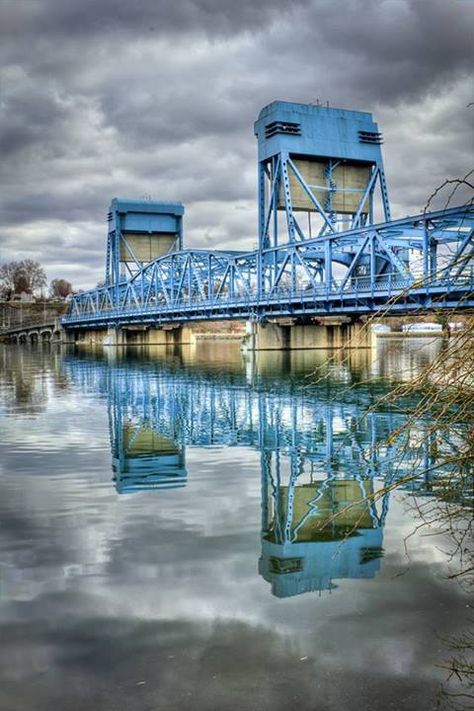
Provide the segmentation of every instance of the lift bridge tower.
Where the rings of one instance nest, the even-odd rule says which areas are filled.
[[[374,222],[374,203],[378,191],[385,221],[390,221],[390,211],[381,150],[382,136],[370,113],[311,105],[276,101],[263,108],[255,125],[255,132],[258,142],[259,202],[259,228],[260,248],[273,247],[286,240],[291,241],[325,235],[337,230],[361,227]],[[286,213],[284,234],[279,233],[278,211]],[[314,215],[319,218],[315,232],[313,228]],[[304,222],[299,216],[308,217]]]
[[[274,282],[275,275],[268,272],[279,269],[281,259],[277,248],[317,237],[336,235],[342,231],[359,228],[378,222],[390,220],[390,210],[381,150],[382,136],[370,113],[313,105],[276,101],[263,108],[254,126],[258,144],[258,194],[260,267],[259,272],[260,290],[265,290],[267,280]],[[350,255],[322,254],[316,248],[314,265],[321,281],[330,284],[332,276],[326,273],[333,261],[344,263]],[[364,265],[360,262],[358,277],[364,273]],[[325,240],[327,248],[331,248],[331,240]]]
[[[114,198],[111,203],[108,215],[108,227],[105,278],[106,285],[113,284],[118,287],[119,283],[133,276],[146,264],[161,256],[182,249],[184,205],[178,202],[160,202],[144,200],[131,200]]]

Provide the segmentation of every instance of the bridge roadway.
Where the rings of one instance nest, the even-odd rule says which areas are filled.
[[[419,310],[474,309],[474,208],[470,204],[460,207],[325,235],[249,252],[183,250],[162,256],[148,263],[128,279],[76,295],[72,300],[70,312],[61,322],[65,329],[99,329],[137,324],[156,326],[206,320],[247,319],[258,322],[283,317],[359,316],[389,311],[394,314],[407,314]]]
[[[128,308],[103,308],[86,313],[69,315],[62,320],[62,325],[66,328],[82,327],[99,328],[132,324],[143,324],[158,325],[191,321],[238,319],[259,321],[281,317],[364,315],[374,313],[408,314],[414,311],[425,310],[474,308],[474,277],[462,277],[433,280],[430,284],[417,286],[410,280],[394,280],[388,283],[363,286],[356,284],[341,291],[337,286],[328,291],[325,287],[294,291],[283,288],[276,290],[270,295],[240,294],[221,299],[194,297],[191,301],[184,299],[174,301],[171,305],[150,303]]]

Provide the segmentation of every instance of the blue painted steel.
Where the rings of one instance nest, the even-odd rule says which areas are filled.
[[[172,202],[160,202],[144,200],[129,200],[114,198],[111,203],[107,217],[108,221],[107,251],[105,273],[105,284],[116,284],[126,279],[126,273],[130,277],[143,267],[145,262],[134,251],[133,246],[127,237],[131,235],[173,235],[173,251],[181,249],[183,242],[183,223],[184,207],[182,203]],[[126,261],[122,258],[124,254],[128,256]]]
[[[406,313],[421,308],[474,308],[474,207],[466,206],[330,235],[301,242],[285,244],[270,251],[278,268],[264,273],[260,285],[257,281],[259,252],[226,252],[198,250],[185,250],[164,256],[148,264],[127,281],[76,295],[72,300],[70,313],[62,320],[65,327],[103,328],[108,325],[182,323],[190,320],[261,319],[290,316],[299,317],[350,314],[359,315],[372,313],[385,308],[394,313]],[[404,262],[398,255],[410,252],[410,262]]]
[[[334,232],[338,223],[346,227],[356,227],[374,222],[373,203],[377,187],[385,221],[390,221],[390,211],[381,150],[382,136],[370,113],[278,101],[263,108],[254,127],[258,143],[259,203],[260,212],[259,227],[259,245],[263,252],[267,247],[298,239],[304,240],[311,237],[311,211],[320,217],[319,234]],[[296,165],[303,158],[306,166],[319,167],[323,173],[318,184],[310,184]],[[349,176],[347,184],[341,182],[343,169],[352,169],[362,169],[366,181],[354,185]],[[295,207],[295,191],[297,187],[307,196],[308,208]],[[286,211],[286,225],[279,226],[276,214],[277,209]],[[342,209],[343,200],[339,199],[339,210],[334,198],[353,197],[348,209]],[[308,214],[308,230],[302,220],[297,219],[296,212]],[[341,171],[340,177],[336,176],[337,169]]]
[[[111,207],[107,249],[105,286],[73,296],[69,313],[62,322],[66,328],[100,328],[138,323],[153,325],[210,319],[249,319],[259,321],[279,317],[308,317],[369,314],[384,309],[400,314],[419,309],[474,308],[474,207],[468,205],[391,221],[380,146],[381,135],[370,114],[316,106],[276,102],[263,109],[255,125],[259,151],[259,248],[251,252],[182,249],[182,220],[184,209],[180,203],[114,200]],[[126,261],[127,277],[120,273],[120,251],[133,252],[126,235],[138,234],[175,234],[177,249],[147,262],[131,255],[131,263]],[[342,163],[349,170],[367,169],[367,184],[342,190],[333,176]],[[311,232],[311,219],[306,229],[301,220],[302,210],[293,208],[302,195],[307,197],[310,212],[319,216],[321,227],[316,237]],[[303,159],[318,172],[324,166],[324,185],[308,185],[296,164]],[[376,187],[386,221],[373,224]],[[351,213],[345,212],[341,196],[346,190]],[[314,193],[326,195],[324,206]]]
[[[269,454],[278,453],[292,461],[289,471],[302,470],[302,464],[310,465],[313,475],[323,472],[331,478],[344,477],[382,478],[388,483],[409,476],[416,480],[416,471],[427,472],[436,446],[430,446],[428,438],[420,436],[419,442],[408,445],[401,434],[388,445],[389,436],[403,424],[405,415],[389,410],[370,411],[360,416],[373,403],[373,395],[367,390],[357,393],[352,402],[337,401],[325,387],[309,389],[307,383],[301,384],[289,377],[279,379],[277,390],[272,379],[259,377],[252,387],[245,374],[214,373],[196,369],[177,369],[165,362],[151,369],[144,363],[130,361],[111,366],[105,361],[74,358],[65,359],[66,372],[80,389],[101,394],[107,400],[114,471],[124,468],[140,477],[140,466],[130,466],[131,456],[154,469],[154,474],[169,475],[170,461],[165,455],[180,451],[183,457],[174,461],[175,473],[184,477],[184,451],[187,446],[244,446]],[[136,443],[139,431],[155,434],[156,440],[148,439],[148,450]],[[347,384],[351,378],[350,366],[342,364],[340,374],[341,382]]]

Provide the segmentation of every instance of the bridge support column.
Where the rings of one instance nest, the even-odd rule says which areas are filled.
[[[151,328],[147,331],[145,343],[148,345],[161,345],[165,346],[184,345],[190,344],[193,340],[190,328],[186,326],[177,326],[179,327],[166,328]]]
[[[290,349],[290,330],[291,326],[268,322],[263,324],[251,322],[247,322],[246,327],[246,334],[243,341],[243,346],[245,350],[255,351],[260,350],[286,350]]]
[[[349,319],[342,318],[324,320],[320,319],[318,323],[305,324],[289,323],[285,321],[260,324],[248,322],[243,344],[244,350],[292,350],[346,348],[372,348],[375,344],[374,336],[366,325],[359,321],[353,322]]]
[[[78,330],[67,329],[67,342],[72,343],[79,347],[96,346],[100,346],[104,345],[108,335],[108,331],[104,330],[93,330],[95,329],[88,330],[76,329]]]
[[[69,331],[62,327],[61,318],[56,318],[53,325],[52,330],[52,335],[51,339],[53,343],[62,345],[66,345],[68,343],[74,343],[75,337],[74,331]]]
[[[126,340],[124,332],[121,328],[115,327],[109,327],[107,330],[107,334],[103,341],[103,346],[121,346],[126,345]]]
[[[74,332],[61,328],[58,329],[53,332],[53,341],[61,345],[66,345],[71,343],[73,344],[75,343]]]

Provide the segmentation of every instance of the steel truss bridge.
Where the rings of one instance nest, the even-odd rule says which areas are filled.
[[[110,213],[104,286],[76,295],[63,322],[64,328],[103,328],[130,324],[159,325],[210,319],[250,319],[258,322],[281,317],[359,316],[389,309],[391,313],[407,313],[421,309],[461,309],[474,307],[474,207],[467,205],[392,221],[380,147],[382,137],[370,114],[276,101],[263,109],[255,126],[258,143],[258,248],[253,251],[230,251],[183,249],[183,208],[182,204],[113,200]]]
[[[178,323],[211,319],[247,319],[261,321],[269,318],[368,314],[387,309],[392,313],[408,313],[419,309],[474,308],[474,207],[463,207],[302,241],[266,250],[247,253],[197,250],[184,250],[161,257],[148,264],[129,280],[74,296],[69,315],[62,321],[65,327],[81,327],[102,328],[110,325]],[[398,251],[415,253],[424,270],[418,273],[399,259]],[[380,273],[373,273],[370,266],[365,276],[356,276],[358,263],[363,265],[369,256],[371,266],[382,259],[385,269]],[[334,276],[335,266],[343,265],[346,269],[339,279]]]

